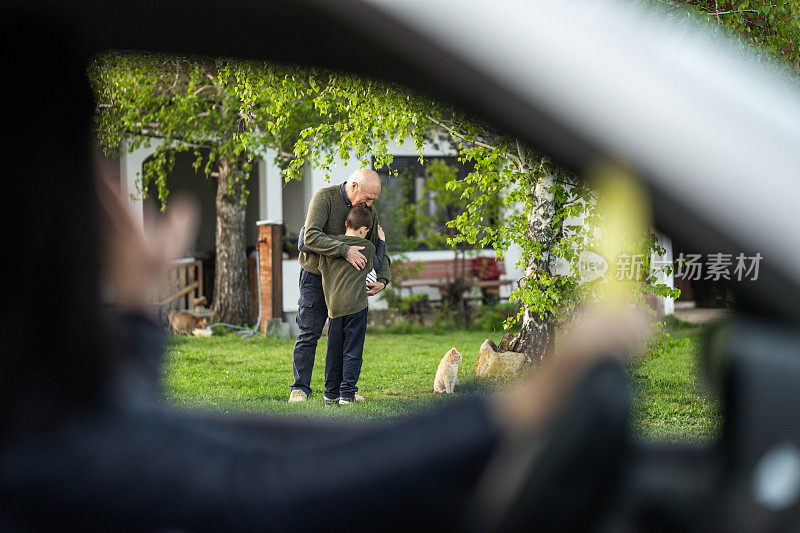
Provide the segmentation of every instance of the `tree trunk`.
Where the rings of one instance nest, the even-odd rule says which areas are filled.
[[[544,317],[526,310],[520,332],[514,333],[506,333],[500,343],[499,351],[511,351],[525,354],[526,364],[533,365],[541,364],[553,352],[555,337],[555,325],[550,314]]]
[[[541,273],[552,273],[553,263],[550,255],[554,244],[554,234],[552,223],[555,212],[555,200],[551,189],[554,183],[554,176],[548,175],[540,178],[535,187],[529,194],[533,194],[533,208],[527,213],[528,225],[528,238],[541,244],[541,253],[539,258],[531,260],[526,267],[525,277],[534,279]],[[521,329],[518,333],[506,333],[503,338],[499,347],[500,351],[513,351],[525,354],[527,364],[539,364],[551,354],[554,348],[555,332],[555,318],[551,312],[541,315],[526,308],[524,313]]]
[[[245,218],[246,208],[242,200],[242,196],[244,185],[242,181],[234,182],[238,170],[228,158],[223,158],[218,165],[216,204],[216,255],[213,314],[215,322],[224,322],[236,325],[250,324],[252,320],[249,304],[249,291],[245,239]]]
[[[466,272],[466,255],[464,250],[457,248],[454,250],[453,269],[453,275],[448,294],[452,304],[457,310],[460,323],[466,328],[470,327],[468,302],[464,296],[464,292],[469,288],[467,283]]]

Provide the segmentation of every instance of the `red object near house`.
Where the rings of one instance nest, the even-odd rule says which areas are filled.
[[[490,257],[478,257],[473,260],[473,269],[475,277],[481,280],[498,280],[502,272],[500,267],[495,259]]]

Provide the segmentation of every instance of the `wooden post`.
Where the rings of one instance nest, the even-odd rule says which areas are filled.
[[[271,221],[258,221],[259,280],[261,297],[261,315],[260,330],[266,334],[267,325],[271,320],[283,320],[282,295],[282,249],[281,224]]]
[[[196,274],[195,263],[190,263],[192,264],[187,265],[187,285],[193,285],[196,280]],[[187,303],[188,309],[194,311],[195,307],[194,304],[194,300],[197,296],[196,288],[187,295]]]
[[[203,288],[203,262],[199,260],[195,262],[196,268],[196,278],[199,284],[198,286],[197,297],[201,297],[204,295]]]
[[[183,288],[187,285],[187,265],[182,265],[178,268],[179,272],[178,291]],[[178,303],[178,308],[186,310],[187,309],[191,309],[190,302],[191,294],[188,294],[182,297],[181,297]]]

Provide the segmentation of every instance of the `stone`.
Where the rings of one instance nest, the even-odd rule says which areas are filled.
[[[490,339],[486,339],[480,348],[475,367],[475,373],[476,377],[484,377],[488,375],[490,370],[496,366],[499,359],[497,353],[497,347]]]
[[[516,352],[506,351],[498,353],[496,345],[488,338],[481,346],[479,352],[475,368],[475,373],[476,377],[494,377],[509,374],[513,375],[519,373],[523,366],[525,361],[524,354]]]
[[[279,319],[269,319],[265,321],[264,335],[268,337],[287,338],[290,336],[291,330],[290,324]]]
[[[505,373],[518,374],[523,368],[526,358],[524,354],[517,352],[507,351],[505,352],[500,352],[498,355],[501,365],[501,372]]]

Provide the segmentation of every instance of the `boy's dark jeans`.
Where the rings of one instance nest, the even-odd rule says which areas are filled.
[[[298,312],[296,319],[299,329],[294,348],[293,357],[293,374],[294,380],[290,390],[300,389],[310,396],[311,392],[310,384],[317,344],[328,316],[328,312],[324,297],[321,277],[301,269],[299,284],[300,294]]]
[[[325,396],[329,398],[341,398],[352,400],[357,390],[356,384],[360,374],[367,321],[368,307],[361,311],[353,314],[331,319],[328,332],[328,343],[325,370]]]

